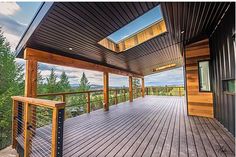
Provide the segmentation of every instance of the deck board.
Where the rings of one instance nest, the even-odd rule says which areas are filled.
[[[201,157],[208,156],[217,157],[234,156],[235,152],[234,148],[235,146],[234,138],[218,121],[214,119],[190,116],[187,116],[186,111],[187,111],[184,97],[146,96],[145,97],[136,99],[131,103],[127,102],[112,106],[108,112],[101,110],[66,120],[64,130],[64,139],[63,156],[67,157],[88,156],[93,157],[97,156],[104,157],[122,156],[129,157],[133,156],[137,157],[142,156],[147,157],[151,156],[156,157],[160,156],[165,157],[173,156],[174,157],[192,157],[196,156]],[[50,125],[42,129],[50,129]],[[46,147],[41,147],[40,151],[42,151]],[[34,154],[34,156],[39,156],[39,154]],[[49,141],[52,138],[48,137]]]

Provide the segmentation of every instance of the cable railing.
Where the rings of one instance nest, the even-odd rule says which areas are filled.
[[[12,128],[12,147],[18,150],[19,153],[25,156],[36,156],[34,157],[43,156],[50,156],[54,157],[58,156],[62,156],[63,133],[64,117],[64,113],[65,103],[63,102],[33,98],[17,96],[12,97],[13,101],[13,110],[12,115],[13,113]]]
[[[56,156],[55,154],[62,153],[63,140],[63,125],[65,119],[75,117],[82,114],[87,113],[98,110],[103,108],[104,106],[103,90],[89,90],[91,91],[69,92],[55,93],[39,94],[37,97],[39,98],[32,98],[17,96],[12,97],[13,99],[13,106],[12,133],[12,140],[13,148],[17,148],[18,152],[22,152],[28,156]],[[163,87],[146,87],[144,95],[173,96],[183,96],[185,92],[184,91],[184,87],[174,87],[167,86]],[[122,88],[118,89],[109,89],[109,106],[115,105],[129,100],[129,88]],[[135,99],[142,96],[142,88],[138,87],[133,88],[133,99]]]
[[[157,87],[146,87],[145,91],[146,90],[145,94],[146,92],[146,95],[150,95],[163,96],[184,96],[185,94],[185,90],[183,86],[161,86]]]
[[[103,107],[103,100],[104,102],[103,94],[103,90],[92,90],[88,91],[70,92],[53,93],[41,94],[36,95],[40,98],[54,100],[58,100],[62,101],[66,103],[65,114],[65,119],[74,117],[85,113],[89,113],[96,110],[104,108]],[[116,89],[110,89],[109,92],[109,106],[115,105],[122,102],[128,101],[129,93],[128,88],[118,88]]]

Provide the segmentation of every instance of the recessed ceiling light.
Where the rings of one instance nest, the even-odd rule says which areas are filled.
[[[71,51],[74,50],[70,47],[71,48],[67,48]]]
[[[182,30],[181,33],[182,34],[186,31]]]

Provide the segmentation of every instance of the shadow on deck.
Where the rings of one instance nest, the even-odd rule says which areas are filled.
[[[152,96],[145,96],[145,98],[138,98],[131,103],[127,102],[119,104],[115,106],[111,106],[108,112],[101,110],[66,120],[64,124],[63,153],[65,157],[74,156],[102,156],[100,157],[109,156],[155,156],[153,157],[162,156],[198,156],[202,157],[207,156],[234,156],[235,152],[235,145],[234,138],[217,120],[208,118],[196,117],[186,115],[186,107],[184,97]],[[37,151],[44,152],[45,154],[50,154],[50,150],[45,144],[40,146],[40,140],[46,140],[50,145],[50,134],[49,134],[47,139],[34,139],[32,143],[37,142],[38,146]],[[50,133],[50,125],[48,126],[48,133]],[[37,156],[37,154],[30,154],[33,156]],[[33,150],[32,152],[37,152]]]

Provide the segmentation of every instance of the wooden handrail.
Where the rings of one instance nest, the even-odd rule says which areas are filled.
[[[12,96],[12,98],[13,100],[21,102],[30,104],[34,105],[39,106],[50,108],[60,108],[65,107],[65,102],[62,102],[49,100],[34,98],[25,97],[21,96]]]
[[[103,92],[103,90],[91,90],[87,91],[82,91],[70,92],[66,92],[52,93],[40,94],[36,95],[39,97],[48,96],[53,96],[66,95],[81,94],[85,94],[89,92],[91,93],[96,92]],[[122,90],[127,89],[129,88],[119,88],[115,89],[109,89],[109,91]]]

